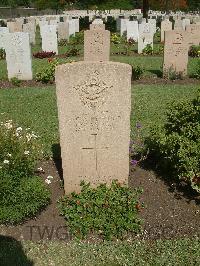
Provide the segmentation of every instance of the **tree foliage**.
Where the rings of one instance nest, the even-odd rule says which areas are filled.
[[[70,6],[74,8],[87,9],[123,9],[146,8],[146,6],[148,10],[148,4],[150,9],[155,10],[196,10],[200,9],[200,0],[47,0],[0,0],[0,6],[9,6],[13,7],[22,6],[31,7],[29,6],[35,7],[39,9],[46,9],[48,8],[57,10],[66,8]]]

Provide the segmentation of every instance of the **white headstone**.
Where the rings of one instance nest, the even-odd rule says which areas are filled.
[[[21,80],[32,80],[32,64],[31,53],[29,35],[28,33],[16,32],[18,33],[9,33],[5,35],[5,43],[6,57],[8,76],[9,79],[16,77]]]
[[[5,42],[4,37],[6,33],[9,33],[9,29],[6,27],[0,27],[0,50],[1,48],[5,49]]]
[[[69,37],[69,24],[65,22],[59,22],[58,25],[58,41],[62,40],[63,39],[67,39],[68,41]]]
[[[136,21],[128,21],[127,24],[127,39],[128,41],[131,37],[136,43],[138,41],[139,33],[138,26],[138,22]]]
[[[25,32],[29,33],[30,37],[30,43],[34,45],[35,45],[35,25],[32,23],[25,23],[27,24],[23,24],[23,32]]]
[[[130,20],[128,19],[120,19],[120,35],[123,36],[127,31],[127,22]]]
[[[42,45],[42,50],[48,52],[56,52],[54,53],[58,54],[58,50],[57,35],[57,26],[55,25],[45,25],[41,27]]]
[[[138,40],[138,54],[141,54],[142,53],[144,48],[148,45],[152,45],[151,46],[153,50],[153,34],[151,33],[142,33],[144,34],[140,34]]]

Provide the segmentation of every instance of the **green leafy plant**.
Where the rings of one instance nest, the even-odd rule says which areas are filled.
[[[200,192],[200,93],[199,91],[197,97],[191,101],[174,102],[167,113],[167,118],[166,123],[161,127],[157,128],[152,128],[151,133],[151,137],[147,139],[146,143],[150,150],[150,152],[153,156],[159,163],[159,165],[163,167],[169,171],[171,169],[174,176],[189,183],[194,189]]]
[[[22,127],[16,126],[11,120],[0,123],[0,151],[1,149],[0,158],[0,223],[17,223],[30,216],[34,215],[49,202],[50,195],[43,182],[39,177],[34,176],[34,171],[37,161],[41,156],[41,147],[38,143],[37,137],[34,132],[30,131],[30,129],[22,129]]]
[[[63,197],[59,202],[59,206],[61,213],[66,219],[70,232],[75,236],[79,238],[84,238],[91,233],[95,233],[108,240],[115,238],[124,238],[129,233],[138,233],[141,228],[141,221],[137,216],[141,206],[138,200],[141,190],[137,189],[133,190],[114,180],[109,188],[106,184],[101,184],[96,188],[92,188],[89,183],[81,182],[81,193],[72,193]]]
[[[4,60],[6,58],[6,54],[5,49],[1,48],[0,49],[0,60]]]
[[[200,60],[198,60],[197,64],[196,71],[193,75],[194,78],[199,79],[200,79]]]
[[[58,42],[58,46],[67,46],[68,44],[68,40],[67,39],[63,39]]]
[[[144,69],[142,67],[138,66],[134,67],[132,67],[132,76],[133,80],[139,80],[142,76],[144,73]]]
[[[144,144],[144,138],[142,132],[142,124],[138,122],[137,121],[135,128],[135,129],[133,132],[132,140],[130,141],[129,150],[130,160],[130,164],[134,167],[138,165],[147,158],[148,154],[149,151],[146,148]]]
[[[72,48],[68,51],[67,52],[65,55],[68,57],[78,56],[80,53],[80,49],[74,48]]]
[[[145,48],[143,49],[142,53],[145,55],[152,55],[153,53],[153,49],[151,44],[147,44]]]
[[[189,56],[194,57],[200,57],[200,45],[196,46],[194,45],[190,47],[189,52],[188,51]]]
[[[17,77],[13,77],[12,79],[11,77],[11,82],[14,86],[19,87],[20,87],[21,83],[21,79],[20,81]]]
[[[131,56],[131,53],[133,50],[135,43],[135,41],[131,38],[129,38],[129,39],[125,41],[125,52],[126,50],[125,54],[129,56],[130,54]]]
[[[163,76],[164,78],[172,80],[183,79],[183,74],[182,72],[178,72],[173,68],[175,67],[170,67],[169,69],[164,71],[163,74]]]
[[[161,37],[161,31],[160,30],[158,31],[154,34],[154,43],[160,43]]]
[[[122,43],[122,37],[119,35],[121,34],[113,33],[111,35],[111,42],[114,44],[118,44]]]
[[[69,43],[70,45],[74,45],[83,44],[84,42],[84,31],[81,31],[77,33],[76,32],[75,36],[70,36]]]
[[[55,79],[55,69],[58,64],[58,61],[53,59],[48,59],[48,65],[40,72],[36,73],[36,81],[44,83],[53,83]]]

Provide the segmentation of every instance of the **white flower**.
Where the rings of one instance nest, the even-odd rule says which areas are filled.
[[[9,121],[4,124],[7,129],[11,129],[13,127],[10,121]]]
[[[47,179],[44,181],[48,184],[51,184],[51,181],[48,179]]]
[[[30,151],[24,151],[25,156],[26,155],[29,155],[30,153]]]
[[[35,135],[32,131],[31,137],[35,139],[39,136]]]
[[[43,168],[41,167],[40,167],[36,169],[39,170],[37,171],[44,172]]]
[[[22,131],[22,127],[19,127],[15,130],[18,131]]]
[[[12,156],[9,152],[7,155],[8,157],[12,157]]]
[[[53,176],[48,176],[47,179],[53,179]]]
[[[27,134],[26,135],[27,141],[30,141],[32,137],[33,136],[29,133]]]
[[[3,163],[5,164],[9,164],[9,160],[4,160]]]

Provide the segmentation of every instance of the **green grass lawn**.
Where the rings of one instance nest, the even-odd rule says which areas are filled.
[[[200,255],[199,251],[200,247],[200,243],[199,239],[183,239],[181,240],[151,241],[149,242],[145,241],[123,242],[108,242],[95,244],[93,243],[84,243],[72,242],[68,244],[63,242],[54,242],[38,243],[24,242],[22,247],[19,243],[13,242],[9,242],[5,240],[0,240],[0,258],[2,266],[8,266],[15,265],[20,266],[31,265],[44,266],[42,265],[71,266],[93,266],[97,265],[102,266],[132,266],[136,265],[163,266],[169,265],[173,266],[200,265]]]
[[[5,119],[12,119],[21,126],[29,127],[41,136],[41,140],[44,145],[45,154],[48,156],[52,156],[52,145],[59,143],[57,110],[56,101],[55,86],[42,88],[28,88],[6,89],[0,89],[0,120]],[[200,85],[137,85],[132,87],[132,110],[131,123],[132,135],[134,135],[135,126],[136,122],[140,122],[143,126],[144,135],[148,134],[150,128],[154,123],[159,124],[163,122],[165,118],[165,112],[169,103],[175,100],[183,98],[192,98]]]

